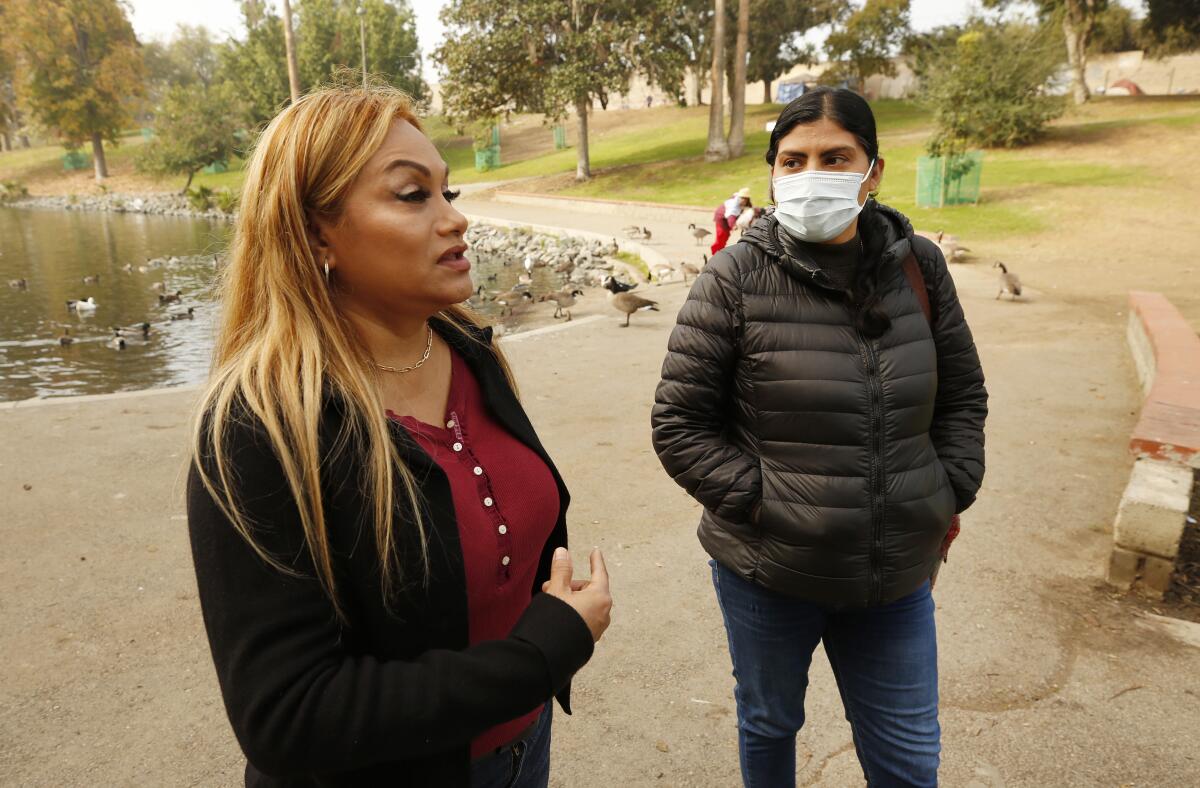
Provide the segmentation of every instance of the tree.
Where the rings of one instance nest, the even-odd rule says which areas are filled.
[[[45,127],[54,131],[71,149],[91,141],[96,181],[100,181],[108,175],[103,144],[105,140],[116,145],[118,131],[131,120],[129,100],[143,95],[143,64],[138,45],[123,5],[114,0],[17,0],[7,7],[18,52],[17,94],[23,106]]]
[[[1072,94],[1076,104],[1086,103],[1091,96],[1086,81],[1087,57],[1098,14],[1106,8],[1108,0],[1034,0],[1041,19],[1046,23],[1055,22],[1061,25],[1066,45],[1067,61],[1072,73]],[[1019,0],[984,0],[983,7],[1001,9],[1006,8]]]
[[[1086,81],[1086,70],[1087,54],[1095,24],[1098,10],[1103,7],[1104,0],[1053,0],[1056,9],[1062,16],[1062,26],[1066,41],[1067,55],[1072,71],[1072,89],[1075,104],[1084,104],[1090,99],[1090,93]],[[1043,0],[1049,10],[1050,0]]]
[[[535,112],[557,121],[573,107],[579,124],[576,180],[590,179],[588,119],[592,101],[607,102],[609,95],[625,91],[634,73],[648,70],[648,57],[655,50],[646,43],[657,36],[653,28],[669,17],[670,0],[573,0],[568,4],[552,0],[528,0],[508,5],[487,0],[452,0],[441,13],[447,28],[447,41],[433,53],[445,77],[441,83],[446,111],[455,125],[464,126],[476,119],[501,116],[511,112]]]
[[[960,33],[953,27],[944,34],[928,38],[917,54],[916,69],[920,76],[921,98],[933,111],[937,131],[927,147],[932,155],[954,157],[973,146],[994,147],[1013,147],[1030,143],[1041,134],[1046,124],[1064,111],[1063,100],[1046,94],[1044,87],[1059,68],[1062,44],[1049,23],[1036,26],[1022,23],[992,24],[976,20]]]
[[[861,91],[867,78],[875,74],[893,76],[897,73],[893,59],[909,34],[910,0],[867,0],[864,6],[851,14],[842,26],[830,33],[825,46],[831,66],[823,76],[823,81],[834,83],[845,81]]]
[[[352,0],[297,0],[297,46],[301,83],[310,88],[325,83],[340,69],[349,67],[355,71],[361,70],[360,25],[356,9],[360,3]],[[421,78],[421,59],[413,12],[407,0],[363,0],[368,69],[374,75],[420,99],[426,95],[426,88]]]
[[[730,130],[727,138],[728,154],[731,158],[739,157],[744,150],[744,138],[745,98],[747,67],[746,62],[749,44],[750,0],[739,0],[738,7],[737,28],[734,61],[733,80],[731,87],[731,109]]]
[[[286,59],[286,50],[281,19],[270,12],[263,0],[246,0],[241,4],[246,33],[244,40],[231,40],[220,52],[219,80],[234,85],[237,93],[243,100],[245,126],[256,126],[272,118],[290,98]]]
[[[13,146],[11,136],[19,125],[14,79],[15,75],[15,62],[12,56],[12,44],[6,35],[9,26],[5,19],[5,8],[0,5],[0,150],[11,150]]]
[[[297,62],[293,28],[293,17],[289,0],[282,0],[283,18],[282,17],[285,42],[285,54],[287,62],[287,69],[289,84],[290,98],[293,103],[297,101],[300,95],[299,74]]]
[[[1129,8],[1114,2],[1097,15],[1095,27],[1088,51],[1088,55],[1128,51],[1138,49],[1139,25]]]
[[[802,40],[804,33],[817,26],[831,22],[845,14],[846,6],[843,0],[754,0],[751,4],[751,32],[747,81],[764,83],[764,102],[770,103],[772,82],[800,62],[815,62],[815,54]]]
[[[673,26],[678,38],[678,47],[682,54],[686,70],[694,77],[693,93],[689,102],[694,106],[703,106],[702,93],[706,80],[706,75],[710,73],[711,59],[713,3],[709,0],[683,0],[676,5],[677,17]]]
[[[220,64],[220,54],[222,47],[205,27],[180,25],[167,42],[152,41],[142,45],[147,99],[138,119],[152,117],[154,108],[162,104],[170,88],[176,86],[189,86],[198,84],[207,87],[212,86],[218,79]]]
[[[1193,51],[1200,48],[1200,0],[1146,0],[1147,15],[1143,23],[1143,37],[1146,46],[1154,56],[1162,56]]]
[[[185,174],[187,179],[182,191],[187,191],[196,172],[214,163],[227,162],[236,154],[241,127],[237,87],[230,82],[208,87],[195,83],[170,87],[156,114],[155,137],[138,152],[137,166],[140,171],[158,175]]]
[[[729,150],[724,131],[724,92],[726,17],[724,0],[714,0],[711,81],[712,93],[710,103],[708,137],[705,155],[707,161],[721,161],[729,158]]]

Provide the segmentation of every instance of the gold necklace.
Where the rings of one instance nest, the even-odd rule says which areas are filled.
[[[421,367],[429,359],[431,352],[433,340],[433,330],[431,326],[428,326],[428,335],[427,344],[423,354],[419,361],[412,365],[398,368],[376,363],[375,366],[382,371],[401,374],[413,371]]]

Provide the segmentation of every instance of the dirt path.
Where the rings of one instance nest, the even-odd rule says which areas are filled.
[[[1200,772],[1200,651],[1100,584],[1113,515],[1131,463],[1124,447],[1139,403],[1120,318],[1122,284],[1048,287],[1039,277],[1027,304],[995,301],[990,270],[967,266],[954,271],[985,365],[992,398],[987,482],[937,588],[946,786],[1183,785]],[[224,717],[197,609],[179,491],[192,393],[175,392],[0,410],[0,650],[8,657],[0,697],[0,785],[238,785],[242,760]],[[572,541],[580,550],[597,543],[608,553],[617,603],[614,626],[576,684],[576,716],[556,718],[553,786],[736,786],[737,755],[728,653],[703,554],[694,537],[697,506],[663,474],[649,444],[649,409],[669,331],[686,290],[670,285],[651,289],[664,311],[637,315],[628,330],[597,304],[600,320],[505,340],[533,420],[573,490]],[[801,784],[835,786],[861,784],[827,661],[817,654],[798,764]],[[611,232],[630,220],[474,202],[471,212],[522,210],[529,221]],[[667,256],[699,255],[685,228],[648,224]],[[1166,284],[1174,279],[1149,255],[1143,267]],[[1044,259],[1070,261],[1069,244]]]

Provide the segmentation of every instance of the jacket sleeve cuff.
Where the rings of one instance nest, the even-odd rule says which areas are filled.
[[[564,601],[547,593],[539,593],[534,596],[529,606],[512,631],[511,636],[528,643],[539,649],[546,661],[550,684],[550,694],[556,695],[568,685],[573,675],[588,662],[594,650],[594,643],[589,629],[581,616]]]

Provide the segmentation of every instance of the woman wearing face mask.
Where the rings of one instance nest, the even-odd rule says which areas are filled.
[[[945,261],[934,244],[917,236],[902,215],[872,200],[884,173],[872,113],[863,98],[847,90],[818,89],[790,103],[777,119],[767,155],[776,209],[708,263],[678,317],[653,408],[654,445],[666,470],[705,507],[697,534],[709,555],[735,673],[741,769],[746,786],[794,785],[796,735],[804,723],[804,701],[811,656],[821,642],[834,672],[866,780],[870,786],[936,786],[940,751],[936,647],[931,581],[950,537],[955,516],[972,504],[984,476],[983,433],[987,397],[980,363]]]
[[[567,490],[519,403],[505,358],[480,320],[460,305],[473,293],[463,236],[468,222],[451,204],[447,165],[422,131],[409,98],[395,90],[322,90],[294,102],[267,126],[249,163],[229,264],[223,272],[223,314],[209,387],[201,399],[188,492],[188,518],[200,600],[220,687],[234,732],[247,757],[247,786],[397,786],[497,788],[547,786],[553,695],[569,712],[569,685],[608,625],[611,601],[602,557],[593,551],[590,582],[572,581],[566,542]]]

